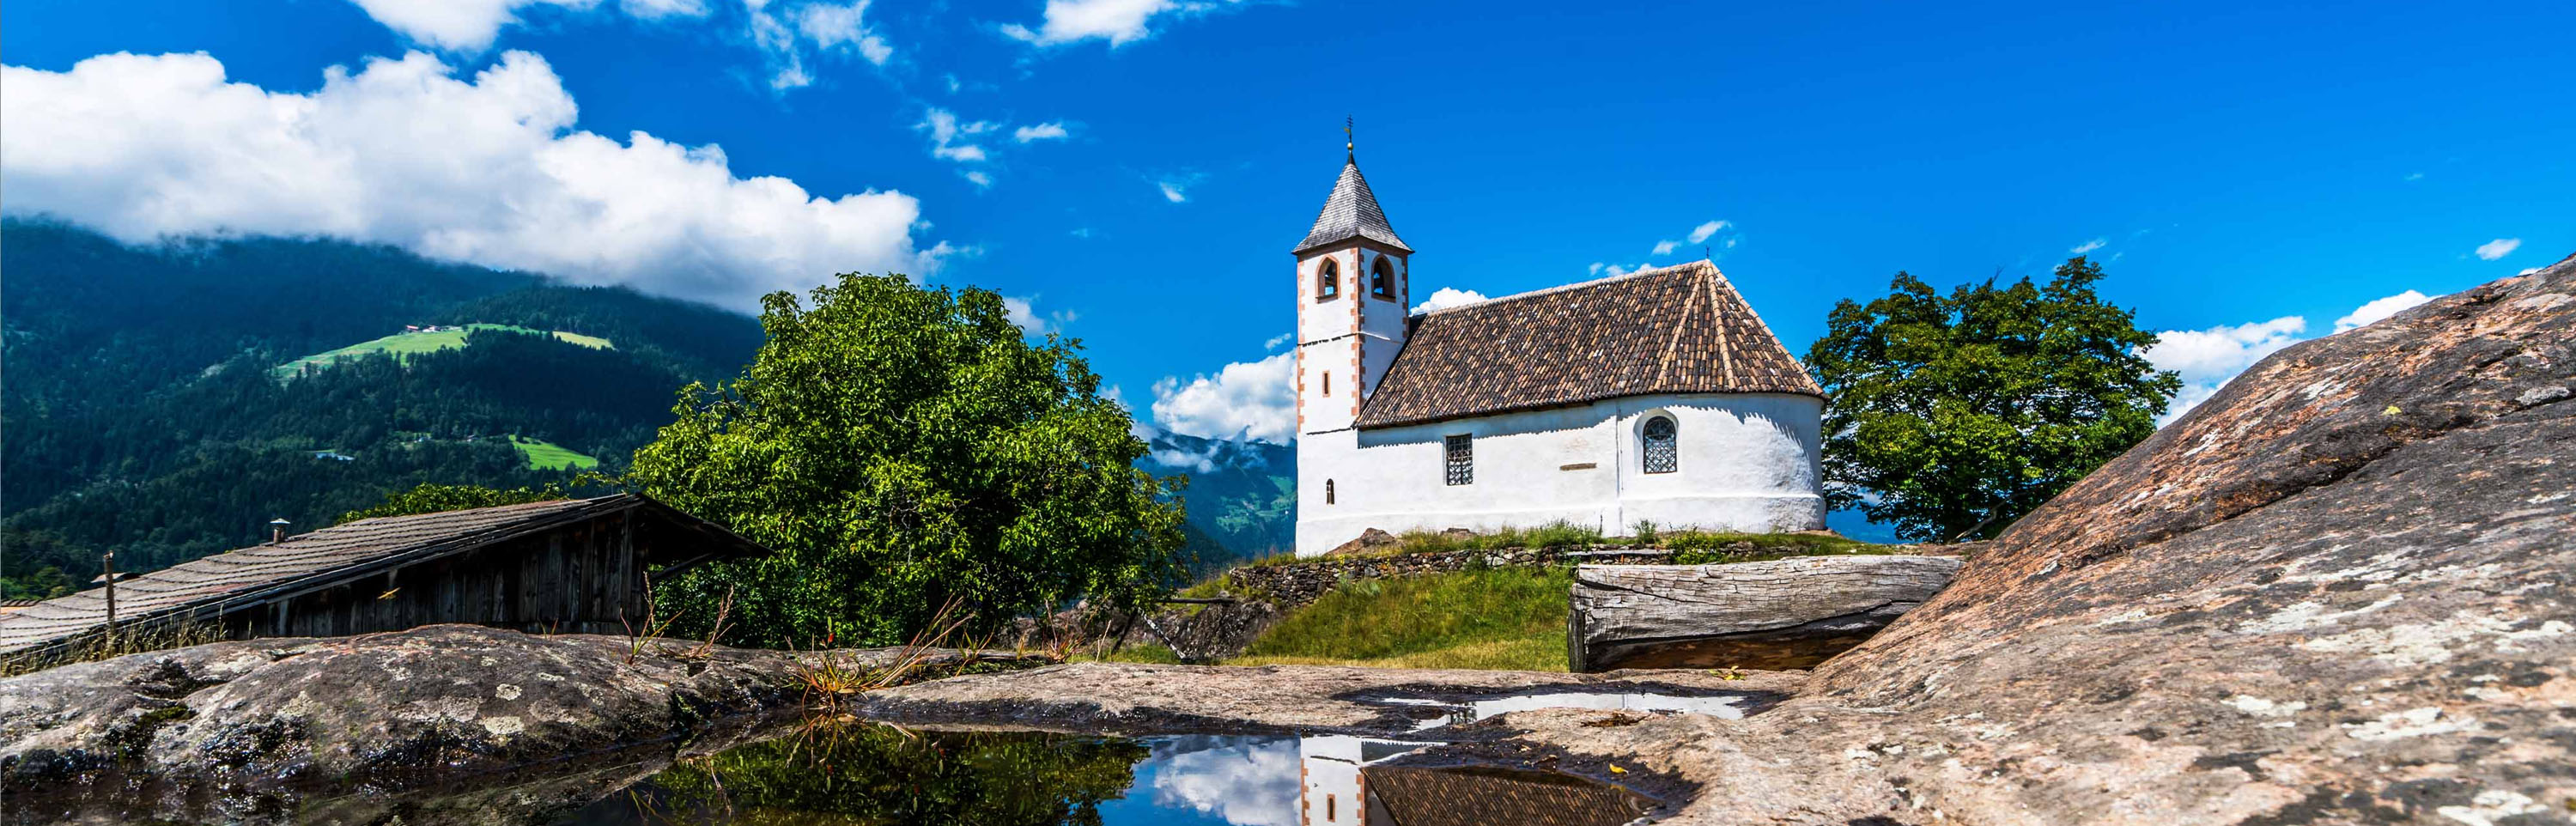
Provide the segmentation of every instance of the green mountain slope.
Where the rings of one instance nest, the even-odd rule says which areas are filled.
[[[562,480],[584,466],[614,471],[667,420],[676,389],[689,381],[723,379],[750,358],[762,336],[751,317],[617,289],[562,286],[534,276],[429,261],[395,249],[317,240],[240,239],[133,248],[75,227],[15,219],[0,223],[8,285],[0,300],[0,546],[0,596],[38,596],[85,581],[102,551],[116,549],[123,569],[149,569],[256,542],[272,517],[310,528],[420,482],[528,485]],[[284,382],[276,368],[319,354],[327,357]],[[460,328],[405,335],[405,325]]]

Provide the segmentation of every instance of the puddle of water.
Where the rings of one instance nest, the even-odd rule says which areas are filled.
[[[608,826],[612,824],[1095,824],[1099,826],[1378,826],[1453,822],[1492,826],[1629,823],[1650,809],[1653,802],[1630,791],[1562,774],[1513,770],[1394,767],[1379,764],[1427,744],[1342,736],[1189,736],[1131,739],[1016,732],[903,732],[881,726],[853,725],[833,732],[752,744],[665,770],[557,821],[560,826]]]

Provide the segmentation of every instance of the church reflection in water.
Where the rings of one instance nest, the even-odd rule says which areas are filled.
[[[1652,808],[1652,801],[1626,789],[1560,773],[1481,766],[1447,767],[1384,765],[1387,761],[1428,744],[1343,736],[1301,737],[1297,825],[1301,826],[1617,826],[1638,820]]]

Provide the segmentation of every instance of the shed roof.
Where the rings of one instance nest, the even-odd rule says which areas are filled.
[[[1393,231],[1371,189],[1354,161],[1347,162],[1310,232],[1292,251],[1299,253],[1321,246],[1357,237],[1383,244],[1408,253],[1413,252]]]
[[[1407,342],[1362,411],[1356,426],[1369,429],[1586,403],[1616,397],[1669,393],[1781,393],[1823,397],[1823,391],[1712,263],[1704,260],[1434,311],[1411,318]]]
[[[591,499],[553,501],[354,521],[264,544],[222,553],[120,580],[116,585],[119,622],[140,622],[198,612],[205,617],[377,573],[391,568],[459,553],[528,534],[626,512],[636,512],[653,524],[700,538],[705,554],[665,561],[689,564],[709,557],[765,554],[768,550],[726,529],[639,494],[621,494]],[[105,587],[47,600],[0,616],[0,654],[56,643],[103,626],[106,618]]]

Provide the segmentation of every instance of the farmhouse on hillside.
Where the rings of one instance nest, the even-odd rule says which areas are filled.
[[[126,631],[180,623],[214,623],[230,638],[351,635],[443,623],[482,624],[533,632],[624,633],[645,623],[645,575],[666,575],[706,561],[768,554],[766,549],[719,526],[639,494],[586,498],[360,520],[119,579],[113,585],[114,622]],[[110,588],[100,587],[0,614],[0,655],[49,650],[105,630],[110,617]]]
[[[1562,520],[1615,533],[1643,520],[1664,528],[1764,532],[1822,529],[1820,430],[1824,393],[1711,261],[1704,260],[1416,314],[1408,313],[1411,249],[1396,235],[1352,157],[1310,231],[1294,250],[1297,272],[1298,555],[1318,555],[1373,528],[1389,531],[1531,527]]]

